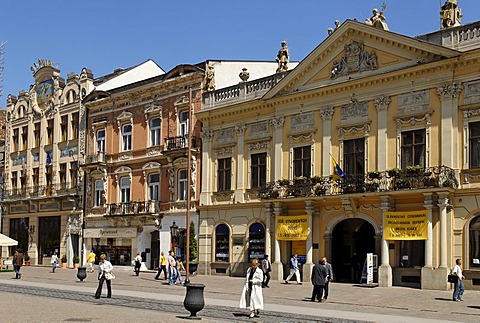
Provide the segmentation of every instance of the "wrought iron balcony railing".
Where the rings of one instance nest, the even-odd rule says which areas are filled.
[[[4,201],[17,200],[21,198],[32,197],[44,197],[55,196],[68,195],[79,194],[81,190],[81,185],[78,183],[56,183],[58,184],[46,185],[37,185],[26,187],[8,190],[4,191]]]
[[[444,166],[426,168],[415,166],[404,169],[393,169],[386,171],[379,172],[375,171],[357,176],[348,175],[335,181],[332,176],[325,176],[321,177],[317,176],[309,178],[298,178],[292,181],[288,180],[279,180],[275,182],[266,183],[263,187],[260,188],[257,195],[263,199],[272,199],[292,197],[300,197],[330,195],[351,194],[355,193],[392,191],[435,188],[445,187],[458,188],[458,183],[454,169]]]
[[[177,136],[173,137],[169,137],[165,139],[164,151],[165,150],[172,150],[186,148],[188,147],[188,137],[184,136]],[[197,142],[196,137],[192,137],[192,141],[191,148],[196,148],[197,146]]]
[[[100,151],[94,154],[85,156],[84,165],[89,165],[94,164],[105,163],[106,161],[106,156],[105,152],[102,152]]]
[[[148,201],[141,201],[120,203],[116,203],[108,204],[106,214],[108,216],[134,215],[141,214],[150,214],[159,213],[160,209],[159,201],[153,200]]]

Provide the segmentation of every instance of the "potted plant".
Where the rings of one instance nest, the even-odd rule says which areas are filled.
[[[316,186],[314,190],[314,194],[318,196],[325,195],[326,191],[325,187],[324,187],[320,185]]]
[[[24,256],[25,264],[25,266],[30,266],[30,257],[27,252],[26,252]]]
[[[310,180],[312,184],[314,184],[321,183],[323,178],[320,176],[316,176],[318,175],[311,177]]]
[[[453,181],[449,179],[445,179],[447,180],[443,181],[442,186],[443,187],[453,187]]]
[[[80,260],[78,255],[76,253],[73,258],[74,268],[78,268],[79,266],[79,264]]]
[[[282,186],[288,186],[290,184],[290,180],[288,179],[279,179],[278,182],[279,185]]]
[[[197,245],[198,247],[195,231],[195,225],[193,221],[190,222],[189,243],[189,267],[188,269],[190,274],[194,274],[197,270],[198,266],[198,252]]]
[[[378,190],[379,186],[379,184],[374,182],[372,183],[366,183],[365,186],[366,191],[370,192],[374,192]]]
[[[61,258],[61,267],[65,269],[66,267],[67,269],[67,259],[66,255],[63,255]]]
[[[387,172],[389,176],[390,177],[394,177],[399,175],[401,171],[399,168],[393,168],[387,171]]]
[[[376,170],[374,171],[372,171],[368,172],[368,177],[371,179],[376,179],[380,176],[380,172]]]
[[[407,166],[406,170],[408,174],[413,175],[417,175],[421,174],[424,170],[425,169],[421,166],[419,165],[415,165],[413,166]]]

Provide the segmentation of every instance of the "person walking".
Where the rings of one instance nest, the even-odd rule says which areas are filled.
[[[328,298],[329,292],[329,283],[333,280],[334,276],[333,275],[333,271],[332,267],[330,263],[328,263],[327,257],[323,257],[322,259],[324,263],[324,265],[327,271],[327,276],[325,280],[324,295],[323,301],[324,300],[325,302]]]
[[[173,285],[175,283],[176,279],[176,261],[174,257],[174,252],[172,251],[169,252],[168,262],[169,276],[168,283],[169,285]]]
[[[99,267],[99,273],[98,277],[99,281],[98,287],[95,294],[95,298],[98,299],[100,298],[102,291],[103,284],[106,280],[107,292],[107,298],[111,298],[111,278],[109,277],[113,269],[111,262],[105,259],[107,258],[105,254],[101,254],[100,256]]]
[[[453,301],[463,301],[464,286],[463,281],[465,278],[463,275],[461,265],[462,267],[462,260],[460,259],[456,259],[456,264],[451,272],[458,277],[457,281],[454,286],[453,299]]]
[[[184,270],[183,264],[181,260],[181,258],[177,258],[179,259],[175,259],[175,275],[174,284],[176,284],[177,278],[179,281],[181,286],[183,284],[182,277],[181,279],[181,274],[180,270]]]
[[[251,267],[247,270],[246,279],[242,292],[240,300],[240,308],[250,308],[250,313],[249,317],[252,318],[259,315],[260,310],[263,310],[263,306],[264,304],[262,288],[263,278],[263,272],[259,267],[259,260],[256,258],[251,261]]]
[[[264,288],[269,288],[268,284],[270,280],[271,264],[268,258],[270,256],[266,255],[265,255],[263,260],[262,261],[262,268],[264,275],[264,280],[262,286]]]
[[[315,265],[312,271],[311,278],[311,280],[313,287],[312,295],[310,301],[313,302],[315,301],[315,297],[318,301],[319,302],[323,302],[323,293],[326,281],[328,274],[327,270],[324,264],[324,261],[325,260],[321,259],[318,264]]]
[[[295,273],[297,284],[301,285],[302,284],[300,280],[300,274],[298,264],[298,254],[296,253],[291,257],[290,262],[290,273],[286,279],[284,284],[288,284],[290,279],[292,278]]]
[[[15,279],[21,279],[21,275],[20,271],[23,264],[24,258],[24,256],[21,249],[17,249],[14,254],[12,263],[13,263],[15,275]]]
[[[55,273],[55,270],[57,266],[58,262],[58,257],[55,252],[54,252],[51,257],[52,273]]]
[[[158,271],[155,277],[156,280],[158,280],[161,272],[165,273],[164,274],[164,280],[167,280],[167,273],[166,266],[167,260],[165,256],[163,251],[162,250],[159,262],[159,266]]]
[[[136,276],[139,276],[140,268],[141,268],[142,258],[139,251],[137,254],[135,258],[134,259],[134,269]]]
[[[87,257],[87,264],[90,272],[93,273],[94,271],[94,265],[96,257],[96,254],[91,250]]]

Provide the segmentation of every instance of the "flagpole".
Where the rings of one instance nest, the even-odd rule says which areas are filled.
[[[191,187],[190,189],[191,181],[191,162],[192,128],[193,119],[192,102],[192,89],[190,86],[189,91],[188,130],[187,139],[188,137],[187,150],[188,148],[187,157],[187,199],[186,222],[186,269],[186,273],[185,284],[187,284],[191,281],[189,279],[190,273],[189,274],[190,241],[190,218],[191,196]]]

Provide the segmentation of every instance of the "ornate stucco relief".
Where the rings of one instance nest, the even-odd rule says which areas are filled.
[[[416,114],[424,114],[429,112],[429,94],[428,90],[423,90],[421,91],[416,91],[398,95],[398,117],[409,115]]]
[[[260,122],[249,125],[249,132],[248,139],[256,139],[265,138],[269,136],[269,129],[267,120],[262,122]]]
[[[307,113],[303,113],[295,115],[291,117],[291,132],[294,133],[309,131],[313,131],[314,129],[314,116],[313,112],[309,112]]]

